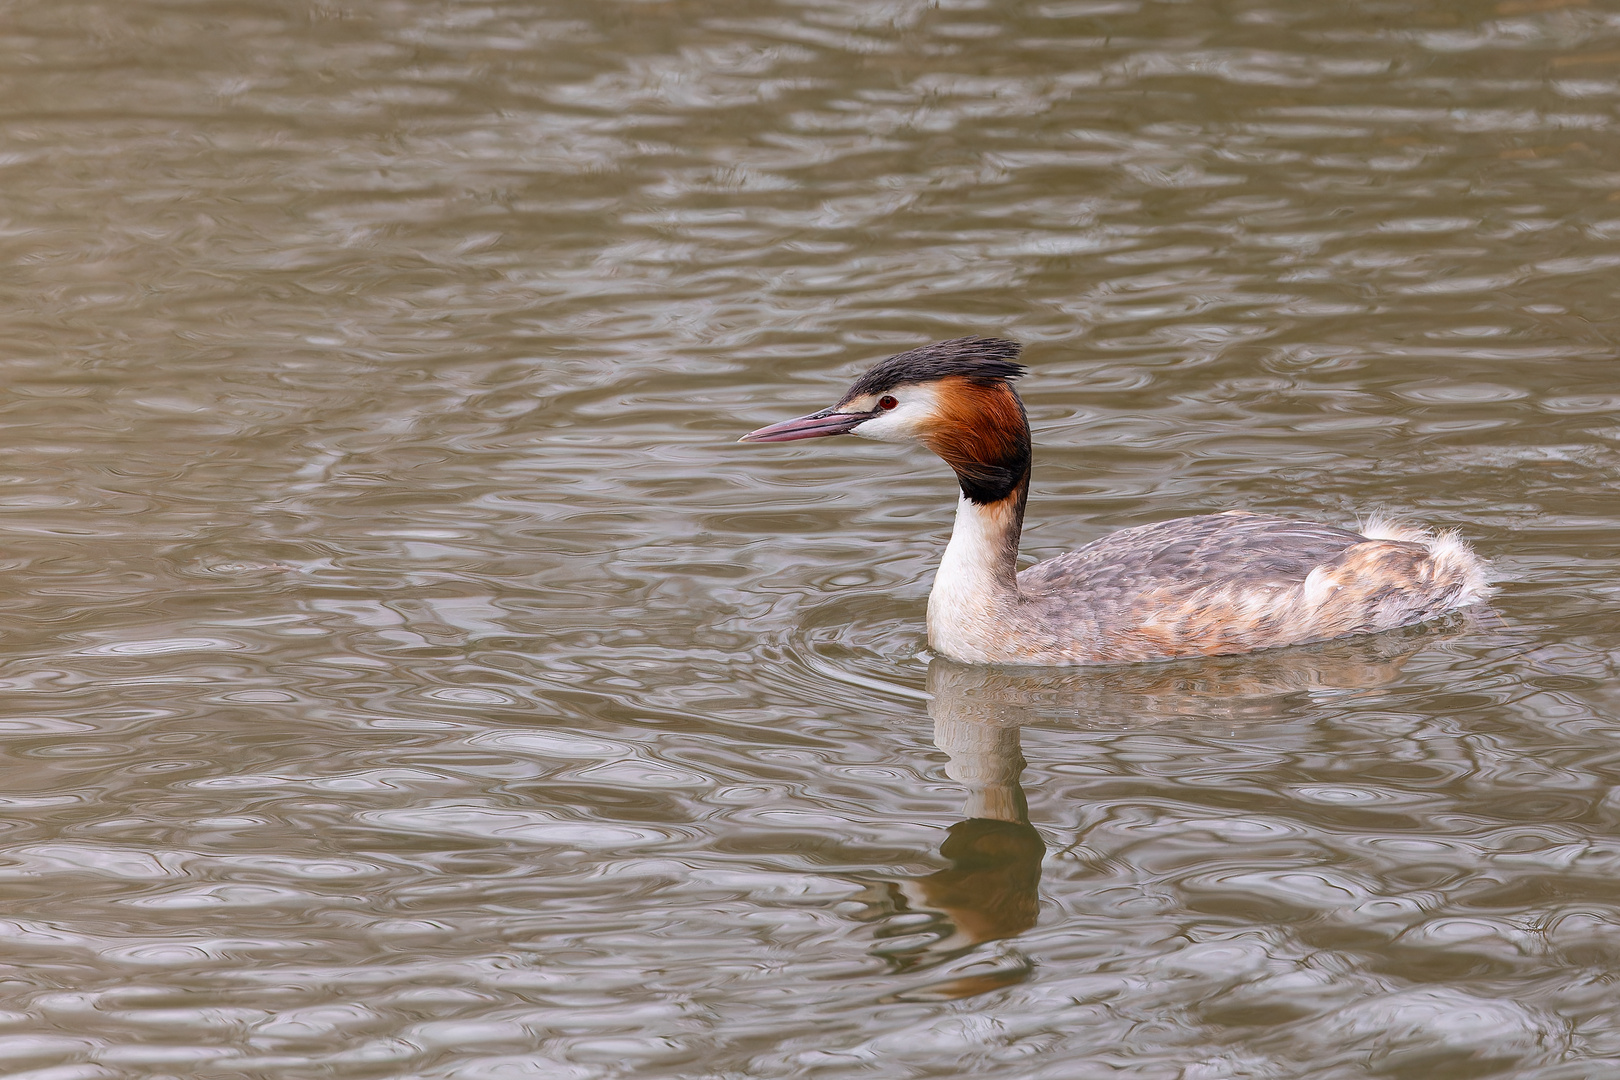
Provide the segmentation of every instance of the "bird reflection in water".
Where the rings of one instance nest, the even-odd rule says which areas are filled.
[[[985,683],[1018,675],[936,659],[930,664],[928,684],[936,745],[949,756],[944,771],[967,790],[965,819],[950,827],[939,853],[950,865],[925,877],[889,882],[878,912],[891,916],[879,933],[879,951],[901,972],[935,966],[958,957],[984,943],[1012,938],[1034,926],[1038,918],[1040,872],[1046,844],[1028,821],[1027,802],[1019,780],[1023,768],[1018,717],[1008,719],[993,694],[979,694]],[[967,997],[1024,980],[1032,967],[1021,954],[1010,952],[952,980],[904,995],[908,1000]],[[928,916],[928,922],[918,926],[918,914]]]
[[[1016,984],[1032,974],[1034,963],[1015,948],[1005,945],[993,955],[974,956],[979,946],[1012,940],[1038,923],[1039,883],[1046,844],[1031,823],[1020,777],[1025,766],[1019,729],[1037,723],[1094,729],[1129,729],[1164,721],[1250,724],[1297,715],[1322,693],[1379,687],[1393,681],[1410,655],[1457,633],[1466,616],[1445,623],[1258,655],[1113,668],[1037,668],[966,665],[936,657],[929,666],[928,689],[936,745],[949,757],[944,771],[966,790],[964,819],[951,826],[939,851],[948,866],[923,877],[887,881],[865,893],[863,920],[878,923],[876,953],[888,960],[897,974],[922,972],[969,958],[952,976],[891,995],[889,1000],[923,1001],[965,998]]]

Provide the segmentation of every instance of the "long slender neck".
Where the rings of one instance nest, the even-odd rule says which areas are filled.
[[[941,421],[924,441],[954,469],[961,492],[956,521],[929,598],[928,619],[930,645],[941,654],[970,662],[985,662],[1005,653],[1006,621],[1019,599],[1016,577],[1018,548],[1030,480],[1031,452],[1030,433],[1022,401],[1004,381],[989,387],[965,382],[940,387]]]
[[[991,662],[1005,651],[1006,616],[1019,599],[1016,577],[1018,548],[1029,483],[1027,467],[1015,489],[1007,497],[992,503],[977,503],[965,495],[960,498],[952,534],[940,563],[928,603],[928,629],[930,645],[940,654],[970,662]]]
[[[1007,497],[988,503],[975,502],[965,494],[959,497],[957,512],[950,540],[943,556],[936,584],[946,576],[971,581],[976,591],[1016,593],[1017,556],[1027,501],[1030,478],[1028,468]]]

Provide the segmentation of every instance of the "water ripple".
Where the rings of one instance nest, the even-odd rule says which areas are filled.
[[[504,1077],[974,1075],[1053,1077],[1585,1076],[1620,1055],[1607,972],[1619,956],[1613,531],[1620,433],[1610,327],[1620,179],[1609,163],[1620,24],[1593,5],[1522,2],[1379,13],[1318,3],[1222,8],[1085,0],[978,9],[915,3],[532,5],[182,9],[89,1],[9,10],[0,248],[10,268],[0,515],[8,601],[0,621],[0,865],[12,962],[0,1054],[7,1075],[55,1080],[135,1075]],[[955,490],[929,457],[849,440],[763,451],[731,441],[750,427],[828,404],[873,357],[972,331],[1024,340],[1038,452],[1026,555],[1047,557],[1123,526],[1242,505],[1344,524],[1375,510],[1461,529],[1504,573],[1497,619],[1285,654],[1121,671],[951,673],[928,656],[922,610]]]

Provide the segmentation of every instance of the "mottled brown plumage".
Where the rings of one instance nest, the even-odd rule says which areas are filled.
[[[1086,656],[1083,662],[1115,663],[1240,653],[1378,631],[1424,621],[1484,598],[1485,583],[1479,562],[1456,540],[1377,523],[1356,531],[1267,515],[1237,511],[1172,520],[1119,531],[1079,550],[1030,567],[1017,576],[1016,620],[1027,629],[1019,650],[1028,663]]]
[[[1016,557],[1029,484],[1030,438],[1023,406],[1008,380],[1022,374],[1013,342],[968,337],[893,356],[857,381],[834,408],[758,430],[744,440],[781,442],[847,432],[886,441],[924,443],[952,467],[962,488],[956,523],[929,597],[929,642],[938,653],[965,662],[1044,664],[1109,664],[1243,653],[1407,626],[1483,600],[1490,592],[1485,565],[1455,536],[1372,521],[1357,531],[1243,511],[1189,517],[1123,530],[1070,553],[1016,572]]]

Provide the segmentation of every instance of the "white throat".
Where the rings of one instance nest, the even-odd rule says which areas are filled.
[[[930,646],[940,654],[965,662],[992,662],[1007,652],[1003,639],[1008,611],[1018,598],[1015,572],[1019,524],[1016,497],[989,505],[977,504],[963,496],[959,500],[953,532],[937,571],[928,602],[928,634]]]

